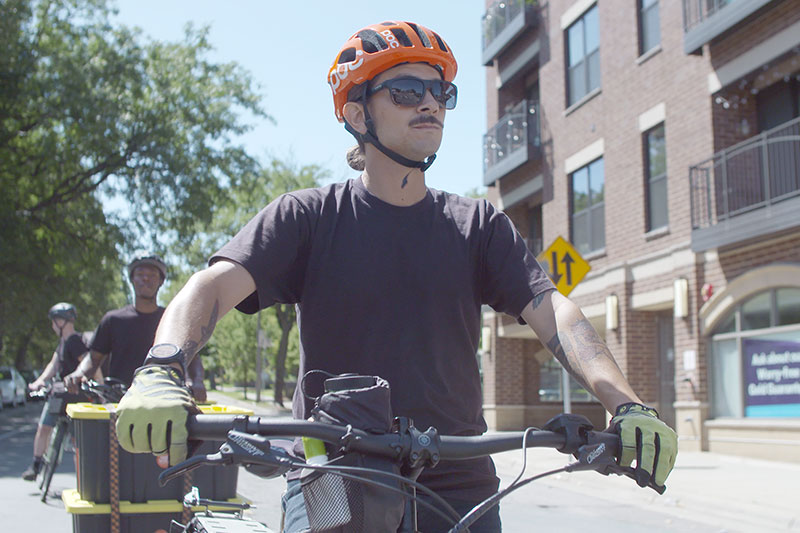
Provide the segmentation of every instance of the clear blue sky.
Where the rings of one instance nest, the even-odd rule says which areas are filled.
[[[210,59],[217,61],[235,61],[252,73],[263,97],[263,106],[277,123],[258,123],[253,131],[242,140],[252,154],[264,160],[271,156],[293,159],[298,164],[318,164],[330,170],[335,182],[357,175],[344,162],[344,152],[355,142],[335,118],[330,90],[326,82],[327,73],[341,45],[359,28],[386,20],[408,20],[424,25],[439,33],[455,52],[459,67],[455,82],[459,88],[458,108],[447,113],[443,142],[436,162],[426,173],[428,186],[460,194],[482,185],[482,137],[486,129],[485,94],[485,69],[481,63],[481,18],[485,9],[483,0],[412,0],[392,1],[370,0],[281,0],[118,0],[119,21],[128,26],[138,26],[151,38],[164,41],[181,41],[185,24],[191,21],[197,26],[210,25],[210,41],[216,50]]]

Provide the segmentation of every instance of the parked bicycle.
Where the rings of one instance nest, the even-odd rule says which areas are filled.
[[[102,384],[91,379],[81,385],[81,394],[73,394],[68,392],[63,381],[55,381],[31,394],[46,398],[52,394],[53,398],[50,404],[51,412],[59,414],[43,458],[43,463],[38,478],[39,487],[42,493],[41,501],[46,502],[53,476],[63,456],[65,440],[71,433],[71,421],[66,414],[66,404],[81,401],[90,401],[94,403],[117,403],[127,390],[124,382],[107,376]]]
[[[530,482],[557,473],[587,470],[633,476],[633,469],[618,467],[619,436],[613,433],[596,431],[584,416],[562,413],[541,429],[531,428],[524,431],[482,436],[440,436],[434,427],[422,432],[406,418],[396,418],[391,433],[371,434],[352,427],[307,421],[266,421],[259,417],[204,415],[191,416],[188,424],[190,439],[226,440],[216,454],[194,456],[162,473],[158,481],[163,484],[189,471],[204,465],[242,464],[249,470],[263,477],[277,477],[292,468],[303,468],[307,472],[303,487],[312,531],[323,531],[342,526],[347,531],[383,531],[372,522],[381,514],[375,503],[397,501],[384,499],[387,493],[404,500],[404,514],[398,532],[417,532],[416,505],[424,505],[453,524],[450,532],[464,532],[485,512],[509,494]],[[423,468],[434,466],[441,460],[469,459],[516,449],[551,447],[576,457],[576,461],[561,468],[522,479],[525,467],[514,482],[474,508],[466,516],[460,516],[443,500],[415,480]],[[267,526],[243,517],[243,512],[248,506],[203,499],[194,491],[186,496],[184,504],[188,506],[236,506],[232,511],[206,511],[197,515],[186,525],[174,523],[169,533],[241,531],[271,532]],[[341,455],[322,465],[308,463],[291,455],[282,447],[272,445],[269,438],[294,438],[299,437],[318,439],[331,444]],[[383,468],[352,466],[369,457],[386,460],[399,467],[399,474]],[[436,504],[417,498],[417,491],[426,493]],[[651,488],[661,493],[665,489],[651,484]]]

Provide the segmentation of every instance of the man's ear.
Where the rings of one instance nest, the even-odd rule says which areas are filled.
[[[345,120],[353,129],[362,134],[367,133],[367,128],[365,122],[366,119],[362,103],[356,102],[347,102],[343,107],[342,111]]]

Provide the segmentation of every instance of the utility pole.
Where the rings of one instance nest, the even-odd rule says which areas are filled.
[[[256,377],[255,381],[256,391],[256,402],[261,402],[262,376],[262,347],[263,343],[262,338],[263,336],[261,326],[261,310],[259,310],[257,314],[257,327],[256,331],[257,335],[256,358]]]

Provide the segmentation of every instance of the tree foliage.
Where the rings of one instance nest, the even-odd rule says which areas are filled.
[[[137,248],[162,249],[176,242],[190,242],[198,225],[209,224],[227,186],[236,186],[240,176],[257,174],[258,162],[236,143],[236,137],[248,129],[242,116],[266,117],[249,75],[235,63],[212,63],[206,57],[211,48],[206,29],[187,28],[183,43],[147,42],[138,31],[112,24],[106,0],[3,0],[0,4],[0,156],[0,333],[2,357],[23,366],[26,352],[43,350],[48,358],[55,342],[46,319],[47,309],[57,301],[71,301],[79,308],[79,329],[93,329],[103,312],[124,302],[126,293],[121,258]],[[128,207],[113,215],[107,204],[120,198]]]
[[[234,235],[269,202],[286,192],[316,186],[328,178],[328,173],[316,165],[298,166],[291,162],[273,159],[267,167],[257,172],[244,174],[236,184],[228,189],[225,201],[216,208],[214,218],[208,226],[197,232],[182,253],[196,269],[202,268],[208,258]],[[255,378],[256,336],[256,316],[233,312],[222,319],[217,326],[208,346],[208,358],[203,361],[208,366],[223,368],[231,373],[236,381],[250,381]],[[295,325],[295,311],[293,305],[277,304],[262,314],[262,327],[271,342],[267,350],[268,368],[275,378],[275,400],[282,404],[283,387],[286,375],[294,375],[298,368],[299,342]]]

